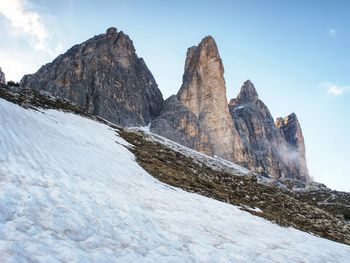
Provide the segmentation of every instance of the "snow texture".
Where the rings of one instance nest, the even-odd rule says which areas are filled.
[[[241,210],[237,207],[174,188],[161,183],[152,177],[135,162],[135,157],[123,146],[127,143],[117,135],[116,131],[105,125],[72,114],[51,110],[40,111],[28,110],[0,99],[0,262],[349,262],[350,254],[349,246],[327,240],[290,228],[283,228]]]

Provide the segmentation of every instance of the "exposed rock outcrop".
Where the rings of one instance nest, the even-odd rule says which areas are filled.
[[[66,99],[84,108],[89,112],[123,126],[134,126],[145,125],[160,114],[163,104],[162,95],[151,73],[142,58],[137,57],[132,40],[121,31],[117,32],[117,28],[109,28],[105,34],[98,35],[79,45],[75,45],[64,54],[59,56],[52,62],[41,67],[37,73],[24,76],[21,82],[21,86],[50,93],[55,96]]]
[[[242,156],[242,148],[240,139],[235,130],[227,106],[226,89],[224,77],[224,68],[215,42],[213,38],[208,36],[201,41],[198,46],[189,48],[187,52],[183,79],[183,83],[177,95],[178,100],[172,99],[173,107],[165,107],[163,112],[159,118],[151,124],[151,130],[180,143],[184,137],[186,141],[196,141],[197,143],[184,144],[187,145],[192,145],[194,149],[207,153],[211,148],[213,154],[231,160]],[[187,110],[178,111],[168,110],[175,108],[175,104],[182,108]],[[165,126],[167,127],[172,126],[174,131],[164,131],[160,130]],[[174,118],[178,124],[180,120],[187,120],[181,122],[180,129],[174,123]],[[211,147],[207,147],[209,142]]]
[[[276,125],[268,109],[265,105],[259,98],[254,86],[249,80],[244,83],[238,96],[230,101],[229,106],[233,122],[243,142],[245,155],[243,160],[235,160],[242,165],[248,167],[254,171],[259,173],[272,175],[276,179],[296,179],[305,182],[309,180],[307,169],[305,161],[305,166],[301,166],[301,159],[305,160],[305,147],[300,145],[303,156],[294,145],[292,138],[287,138],[281,126],[280,130]],[[298,133],[298,137],[301,133],[300,126],[298,126]],[[289,130],[290,137],[294,138]]]
[[[73,47],[50,63],[42,67],[37,73],[24,76],[21,82],[21,86],[56,96],[74,103],[89,113],[102,117],[121,126],[143,126],[151,122],[151,131],[208,155],[215,155],[240,164],[254,171],[280,179],[296,179],[304,184],[308,179],[304,142],[299,123],[294,114],[284,119],[278,119],[276,126],[268,109],[260,99],[251,81],[245,82],[238,96],[228,104],[227,99],[223,65],[214,38],[207,36],[196,46],[189,48],[187,52],[182,85],[178,93],[167,99],[165,103],[154,79],[143,60],[136,55],[133,43],[128,36],[114,28],[109,28],[106,33],[94,37],[79,45]]]
[[[298,175],[299,179],[304,178],[309,178],[309,175],[307,167],[305,152],[305,147],[304,138],[302,132],[301,127],[296,115],[293,113],[283,118],[277,118],[276,123],[276,127],[283,132],[284,136],[289,148],[289,152],[293,153],[290,157],[293,164],[292,169],[293,167],[292,173]]]
[[[0,84],[6,84],[6,80],[5,75],[2,71],[1,66],[0,69]]]
[[[152,122],[151,127],[152,132],[156,133],[179,143],[185,146],[199,151],[206,154],[211,155],[213,154],[213,150],[209,138],[208,134],[203,129],[196,115],[192,112],[180,101],[176,95],[173,95],[166,100],[161,115]]]
[[[210,36],[205,38],[196,46],[189,48],[187,52],[182,86],[177,94],[169,98],[160,116],[151,123],[151,131],[184,145],[207,154],[216,155],[235,162],[265,176],[271,176],[277,180],[287,180],[300,182],[302,187],[309,179],[305,158],[305,149],[299,123],[295,123],[292,118],[282,127],[277,127],[268,109],[260,99],[253,84],[249,80],[244,83],[238,96],[227,104],[223,65],[214,39]]]

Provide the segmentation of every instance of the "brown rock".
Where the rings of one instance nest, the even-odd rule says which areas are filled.
[[[37,73],[24,76],[20,83],[23,87],[46,92],[74,103],[92,113],[122,126],[143,126],[159,115],[163,105],[162,95],[151,73],[143,60],[136,55],[133,43],[128,36],[121,31],[117,32],[117,28],[109,28],[105,34],[98,35],[81,44],[74,46],[64,54],[59,56],[52,62],[40,68]]]
[[[303,143],[299,146],[295,141],[302,142],[300,126],[290,124],[282,130],[277,128],[268,109],[260,99],[253,84],[249,80],[244,83],[238,96],[227,104],[223,65],[214,39],[210,36],[203,39],[199,45],[188,49],[186,59],[182,85],[177,95],[168,99],[162,112],[152,123],[151,131],[189,147],[205,153],[219,156],[267,176],[271,176],[277,180],[298,180],[303,184],[309,180],[306,165]]]
[[[177,95],[179,99],[190,111],[194,113],[198,120],[202,129],[207,133],[215,155],[220,156],[229,160],[233,160],[237,157],[242,155],[242,148],[240,139],[235,130],[229,112],[227,105],[226,90],[223,65],[215,42],[213,38],[209,36],[203,39],[197,47],[188,48],[185,65],[185,71],[183,77],[183,83]]]
[[[245,155],[243,159],[234,160],[240,164],[247,167],[256,172],[269,175],[278,180],[292,180],[296,179],[304,183],[309,180],[306,166],[305,155],[305,148],[304,146],[299,123],[295,123],[287,129],[283,120],[283,127],[277,128],[271,115],[268,109],[265,105],[259,98],[254,86],[249,80],[244,83],[238,96],[230,101],[229,106],[233,122],[242,140],[244,148]],[[296,140],[302,141],[300,152],[294,145]],[[288,134],[287,138],[283,130],[285,129]],[[295,120],[295,115],[288,120]],[[297,133],[298,139],[292,137]],[[279,126],[282,120],[278,120]]]
[[[283,132],[284,137],[288,145],[290,152],[295,152],[299,153],[290,156],[286,156],[293,165],[293,173],[297,175],[300,178],[306,178],[308,182],[310,179],[306,161],[305,148],[304,138],[302,132],[300,124],[296,115],[293,113],[283,118],[277,118],[276,123],[276,127]]]
[[[202,129],[200,124],[195,114],[193,113],[186,107],[181,103],[176,95],[173,95],[165,101],[163,110],[160,116],[153,120],[150,127],[151,131],[169,139],[179,143],[185,146],[196,150],[209,155],[213,155],[213,150],[208,136],[206,132]]]
[[[213,38],[209,36],[203,39],[199,45],[189,48],[187,52],[182,85],[176,97],[172,96],[166,101],[165,106],[160,116],[153,121],[151,127],[152,131],[172,140],[206,154],[215,155],[231,160],[235,158],[239,158],[243,155],[240,139],[234,128],[228,109],[227,104],[225,81],[223,76],[224,71],[221,59],[218,52],[216,44]]]
[[[5,74],[2,72],[1,67],[0,68],[0,84],[6,84]]]

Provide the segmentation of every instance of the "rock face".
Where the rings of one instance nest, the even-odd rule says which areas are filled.
[[[0,68],[0,84],[6,84],[5,74],[2,72],[1,67]]]
[[[209,36],[204,38],[198,45],[188,49],[186,59],[182,85],[177,95],[170,98],[162,113],[151,126],[151,130],[177,142],[184,142],[185,145],[200,151],[220,156],[229,160],[234,160],[235,156],[242,156],[242,149],[240,139],[234,129],[227,105],[226,90],[223,65],[215,42],[213,38]],[[162,130],[163,127],[170,128]]]
[[[299,174],[299,179],[305,178],[309,178],[309,175],[307,167],[305,152],[305,147],[304,138],[302,132],[301,127],[296,115],[293,113],[286,117],[282,119],[283,118],[277,118],[276,123],[276,127],[283,132],[285,140],[288,144],[289,151],[295,154],[290,156],[293,166],[292,174]]]
[[[239,94],[236,99],[232,99],[229,104],[230,111],[235,127],[239,134],[243,142],[245,155],[244,158],[236,161],[242,165],[248,167],[254,171],[259,173],[272,175],[275,179],[296,179],[304,183],[309,180],[305,157],[305,148],[299,123],[294,121],[293,128],[290,123],[287,129],[286,124],[276,126],[272,117],[268,109],[265,105],[259,98],[254,85],[248,80],[243,85]],[[291,116],[296,117],[293,113]]]
[[[22,87],[44,91],[58,97],[66,99],[84,108],[89,112],[123,126],[134,126],[145,125],[160,114],[163,104],[162,95],[151,73],[143,60],[136,55],[133,43],[128,36],[114,28],[109,28],[106,33],[94,37],[79,45],[75,45],[64,54],[59,56],[52,62],[40,68],[37,73],[24,76],[20,83]]]
[[[304,141],[298,120],[293,114],[283,119],[279,118],[275,124],[269,110],[260,99],[251,81],[245,82],[237,98],[227,102],[224,69],[215,41],[211,36],[206,37],[196,46],[189,48],[187,52],[182,85],[177,94],[164,101],[155,81],[142,58],[138,58],[132,42],[128,36],[112,27],[106,33],[94,37],[79,45],[73,47],[50,63],[42,67],[37,73],[24,76],[21,82],[21,86],[56,96],[77,104],[89,113],[97,115],[122,126],[143,126],[151,122],[151,131],[191,148],[209,155],[215,155],[240,164],[256,172],[279,179],[292,179],[304,183],[309,180],[305,157]]]
[[[206,37],[198,45],[188,49],[186,59],[182,85],[178,93],[167,99],[162,112],[151,124],[151,131],[191,148],[210,155],[216,155],[235,162],[265,176],[271,176],[277,180],[286,180],[297,181],[304,185],[309,179],[305,157],[305,148],[299,123],[293,116],[282,121],[283,125],[276,125],[268,109],[260,99],[253,84],[249,80],[244,83],[238,96],[227,104],[223,65],[215,42],[212,37]]]
[[[175,94],[166,100],[164,106],[163,110],[160,116],[154,120],[151,124],[151,131],[158,134],[177,142],[185,146],[196,150],[209,155],[213,155],[213,149],[210,143],[209,137],[205,130],[202,127],[196,115],[187,108],[179,99]]]

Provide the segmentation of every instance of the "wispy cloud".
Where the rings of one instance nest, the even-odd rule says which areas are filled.
[[[339,85],[329,82],[324,82],[318,85],[322,87],[326,90],[327,94],[334,96],[339,96],[344,94],[350,91],[350,87],[348,86]]]
[[[338,31],[334,28],[328,28],[328,30],[327,31],[329,36],[333,38],[336,38],[338,34]]]
[[[7,18],[10,22],[12,27],[24,33],[30,37],[30,43],[35,49],[45,51],[50,53],[52,51],[48,48],[47,43],[50,38],[46,27],[41,16],[37,12],[26,10],[25,0],[0,0],[0,14]]]
[[[346,90],[342,87],[335,85],[331,85],[333,86],[328,87],[327,92],[329,94],[336,96],[342,95],[345,91]]]

